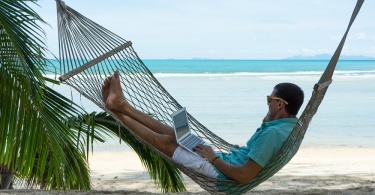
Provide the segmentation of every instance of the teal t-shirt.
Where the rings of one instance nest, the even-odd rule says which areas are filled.
[[[231,153],[218,153],[217,155],[227,162],[238,165],[243,165],[250,158],[261,166],[264,167],[272,158],[281,147],[283,143],[290,133],[294,127],[298,119],[296,118],[284,118],[280,119],[263,123],[256,131],[252,137],[247,141],[246,146],[240,147],[239,149],[231,148]],[[218,178],[225,179],[229,179],[222,172],[218,171]]]

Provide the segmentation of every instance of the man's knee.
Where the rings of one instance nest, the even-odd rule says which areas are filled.
[[[161,140],[156,140],[156,141],[160,147],[160,148],[164,154],[165,153],[167,156],[172,157],[174,152],[178,146],[178,145],[176,141],[175,137],[174,137],[167,135],[163,135]]]

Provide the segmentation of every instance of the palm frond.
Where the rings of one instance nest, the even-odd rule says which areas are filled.
[[[19,177],[31,181],[39,182],[45,180],[47,188],[53,187],[58,189],[71,188],[90,189],[86,156],[73,147],[77,138],[76,134],[69,129],[65,122],[66,118],[76,115],[80,112],[66,100],[44,85],[45,60],[44,56],[45,46],[43,41],[44,31],[37,23],[45,23],[39,15],[29,7],[27,3],[36,3],[33,1],[1,0],[0,5],[0,100],[0,164],[7,167]]]
[[[140,158],[142,163],[149,173],[151,178],[160,186],[163,192],[181,192],[186,190],[183,183],[182,179],[181,174],[178,169],[174,167],[174,165],[167,161],[157,154],[152,150],[143,144],[138,141],[128,130],[121,126],[120,129],[121,134],[120,138],[135,151]],[[108,130],[114,135],[118,136],[119,127],[115,120],[111,116],[104,112],[102,112],[95,115],[96,124],[102,125],[104,130]]]
[[[87,190],[91,188],[91,184],[87,159],[85,149],[81,144],[76,144],[80,141],[76,132],[71,130],[68,126],[76,126],[75,122],[66,120],[73,117],[83,112],[79,107],[63,96],[55,91],[47,87],[44,92],[43,104],[39,107],[25,108],[23,104],[19,104],[15,106],[6,104],[1,104],[1,110],[0,114],[6,116],[16,117],[16,120],[4,116],[4,120],[17,121],[13,127],[20,126],[19,128],[12,128],[9,126],[1,130],[1,137],[8,137],[1,145],[3,151],[0,155],[1,162],[11,168],[17,175],[21,181],[27,181],[29,186],[37,185],[42,183],[46,189],[50,189],[54,188],[61,189],[83,189]],[[2,117],[0,120],[0,124],[6,124]],[[13,109],[18,105],[19,109]],[[14,96],[11,98],[20,98]]]
[[[28,97],[32,97],[33,101],[24,103],[33,104],[41,103],[41,98],[44,86],[43,70],[45,69],[45,57],[44,59],[45,45],[43,40],[44,34],[43,29],[38,25],[36,21],[46,24],[45,22],[25,1],[3,0],[0,3],[0,34],[1,40],[0,49],[1,69],[8,70],[7,73],[20,78],[18,81],[25,90],[24,91]]]

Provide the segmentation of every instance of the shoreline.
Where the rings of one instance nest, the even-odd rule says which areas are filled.
[[[272,177],[251,190],[246,194],[375,194],[375,154],[375,147],[355,147],[335,146],[333,147],[302,147],[291,161],[281,170]],[[60,192],[65,194],[163,194],[154,182],[150,178],[144,169],[136,154],[131,151],[95,152],[89,158],[91,170],[91,174],[93,190],[89,191],[77,191],[75,190]],[[180,194],[210,194],[201,188],[189,178],[184,175],[184,183],[188,191]],[[48,191],[16,189],[18,190],[10,190],[0,191],[0,194],[56,194],[60,193],[56,191]]]

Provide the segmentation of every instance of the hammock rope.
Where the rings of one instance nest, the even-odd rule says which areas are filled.
[[[66,83],[115,118],[114,114],[106,108],[101,96],[101,86],[105,78],[111,75],[116,70],[120,71],[121,83],[126,99],[136,108],[146,113],[152,114],[155,118],[168,125],[172,124],[170,114],[182,107],[157,80],[139,57],[133,48],[131,42],[122,38],[82,15],[59,0],[56,0],[57,7],[60,71],[60,81]],[[311,120],[317,111],[332,80],[332,76],[350,28],[365,0],[358,0],[347,29],[339,45],[317,84],[315,84],[312,95],[306,107],[302,113],[296,125],[278,152],[264,168],[262,172],[248,184],[240,184],[231,180],[223,180],[208,177],[175,163],[173,164],[204,189],[211,193],[220,194],[230,193],[235,194],[241,194],[253,188],[272,176],[291,160],[298,150]],[[219,150],[227,153],[231,147],[238,147],[227,142],[208,129],[188,113],[192,131]],[[173,163],[171,159],[135,134],[131,132],[140,142],[146,145],[167,160]]]

